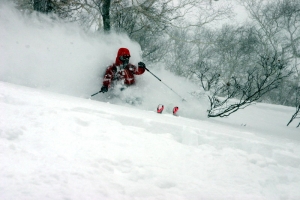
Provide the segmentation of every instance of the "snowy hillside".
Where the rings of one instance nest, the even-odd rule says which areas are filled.
[[[206,118],[207,101],[204,94],[197,87],[186,80],[175,76],[164,70],[164,64],[150,65],[146,62],[148,68],[188,101],[184,102],[148,72],[138,77],[136,85],[121,92],[111,92],[97,95],[89,100],[89,96],[100,89],[102,76],[106,66],[114,61],[118,47],[128,47],[132,55],[131,61],[135,64],[141,60],[139,45],[123,35],[90,35],[82,32],[76,24],[70,24],[34,14],[28,16],[21,13],[6,3],[0,1],[0,199],[4,200],[85,199],[113,199],[117,200],[150,199],[194,200],[199,199],[264,199],[271,200],[288,199],[293,200],[300,199],[300,133],[296,120],[289,127],[285,126],[294,112],[294,108],[259,103],[239,111],[228,118],[210,119]],[[156,114],[155,109],[160,102],[167,106],[163,114]],[[178,118],[169,113],[175,105],[180,107]],[[197,90],[204,97],[198,101],[191,94]]]
[[[291,110],[283,107],[263,105],[254,106],[250,112],[239,115],[240,119],[247,126],[242,126],[237,122],[219,122],[212,120],[201,121],[165,114],[158,114],[152,111],[146,111],[85,99],[56,94],[0,82],[0,107],[1,111],[0,128],[0,180],[0,200],[17,199],[29,199],[33,200],[48,199],[166,199],[273,199],[300,199],[300,138],[296,128],[285,127],[285,118]],[[277,129],[284,132],[272,132]],[[264,123],[256,123],[264,119]]]

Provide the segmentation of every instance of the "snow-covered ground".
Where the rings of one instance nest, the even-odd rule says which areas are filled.
[[[6,4],[0,3],[0,194],[0,200],[83,199],[163,199],[181,200],[216,199],[264,199],[273,200],[286,199],[295,200],[300,199],[300,132],[296,121],[286,128],[287,123],[295,108],[258,103],[238,112],[227,118],[207,119],[205,111],[208,103],[204,100],[198,101],[189,94],[198,88],[184,80],[176,77],[163,70],[161,66],[148,66],[151,70],[188,101],[183,102],[150,74],[146,73],[137,78],[137,85],[121,93],[100,94],[89,100],[89,95],[99,90],[101,78],[99,78],[105,66],[113,61],[117,50],[121,46],[129,47],[132,53],[132,62],[141,61],[139,45],[129,40],[126,36],[114,35],[108,36],[88,35],[80,31],[78,27],[72,24],[67,25],[58,21],[54,22],[45,17],[25,16]],[[164,103],[167,108],[163,114],[157,114],[155,110],[158,103]],[[171,115],[170,111],[173,105],[180,105],[179,117]]]
[[[0,107],[1,111],[0,126],[0,200],[19,199],[39,200],[44,199],[136,199],[234,199],[300,199],[300,134],[297,128],[284,126],[293,109],[285,107],[260,104],[236,114],[239,119],[238,123],[231,119],[223,120],[198,120],[174,116],[170,114],[158,114],[153,111],[148,111],[86,99],[57,94],[6,83],[0,82]]]

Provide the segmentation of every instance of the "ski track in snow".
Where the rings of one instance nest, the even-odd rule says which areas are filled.
[[[300,199],[299,187],[300,183],[300,152],[299,141],[291,138],[266,137],[262,134],[240,127],[239,128],[209,120],[203,121],[146,111],[100,102],[56,94],[0,82],[0,106],[1,110],[0,131],[0,164],[1,168],[0,199],[7,199]],[[296,129],[286,129],[292,132]]]

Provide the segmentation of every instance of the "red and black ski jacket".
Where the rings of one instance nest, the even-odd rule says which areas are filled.
[[[123,81],[123,84],[127,85],[131,85],[135,83],[135,79],[134,75],[140,75],[144,73],[145,72],[145,68],[140,68],[136,66],[129,63],[126,67],[122,69],[114,63],[113,65],[109,66],[106,70],[103,81],[103,86],[105,86],[110,87],[113,80]]]
[[[120,59],[123,55],[124,56],[130,57],[130,53],[128,49],[126,48],[120,48],[118,51],[115,63],[107,68],[104,77],[103,82],[103,86],[105,86],[110,87],[113,80],[123,81],[123,84],[127,85],[131,85],[135,83],[135,79],[134,75],[140,75],[144,73],[145,72],[145,68],[141,68],[136,66],[129,63],[124,68],[122,60]]]

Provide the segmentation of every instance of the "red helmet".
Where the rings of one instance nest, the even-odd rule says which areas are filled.
[[[128,64],[130,56],[130,53],[128,49],[126,48],[120,48],[118,51],[118,53],[116,59],[116,65],[125,64],[125,63]]]
[[[117,57],[124,56],[129,56],[130,58],[130,53],[128,49],[126,48],[121,48],[118,50],[118,54]]]

